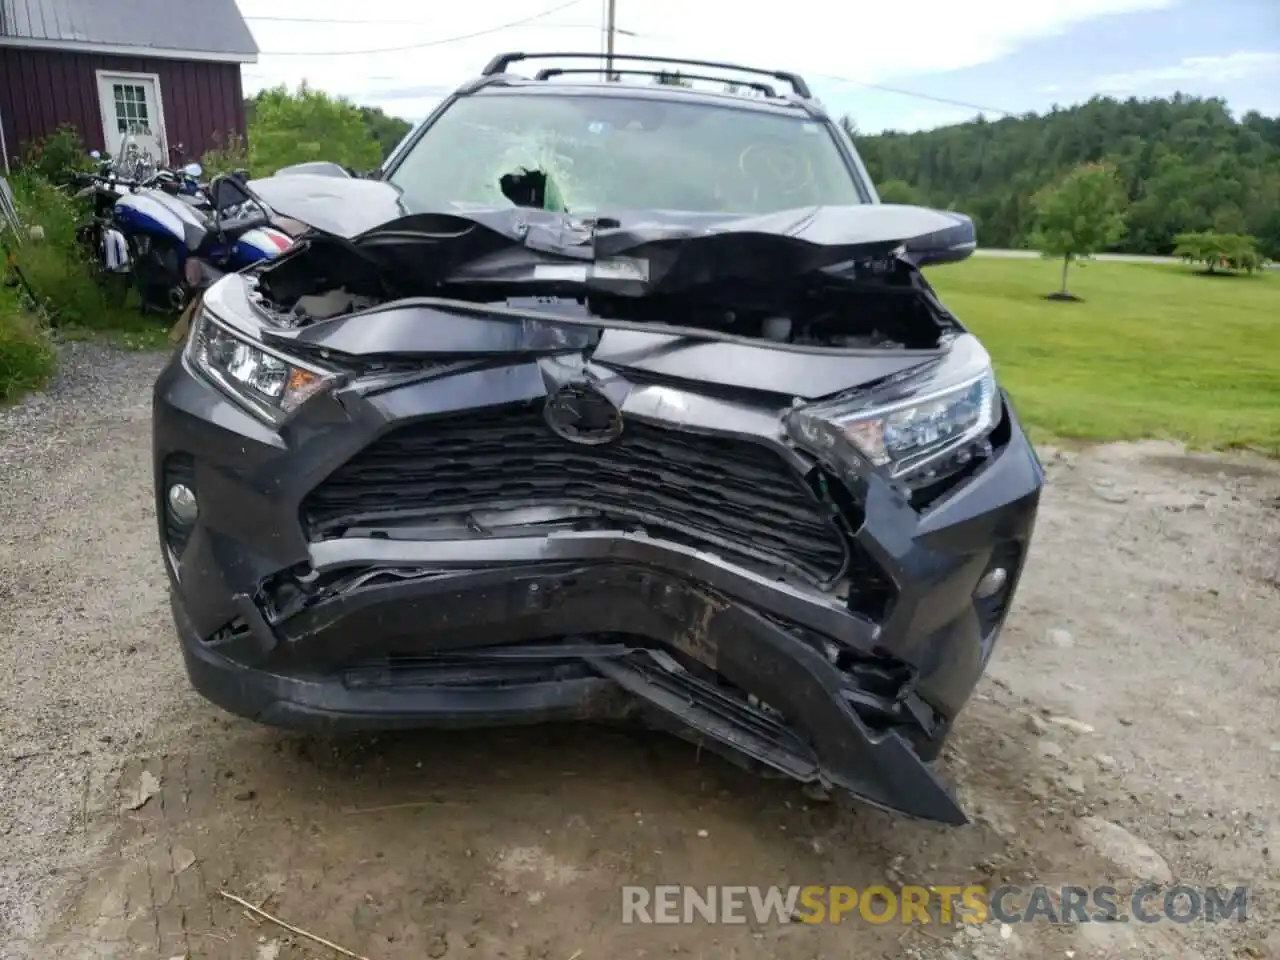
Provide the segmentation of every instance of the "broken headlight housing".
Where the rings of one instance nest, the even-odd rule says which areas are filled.
[[[185,354],[191,365],[246,409],[273,424],[283,421],[307,399],[335,385],[338,379],[335,373],[283,355],[248,339],[215,319],[208,310],[201,310],[188,341]]]
[[[921,374],[915,372],[874,389],[790,410],[785,420],[788,432],[794,441],[843,471],[862,472],[867,466],[907,489],[929,485],[956,473],[977,458],[991,455],[990,435],[1001,419],[1002,401],[987,352],[976,338],[965,333],[952,341],[947,354]]]

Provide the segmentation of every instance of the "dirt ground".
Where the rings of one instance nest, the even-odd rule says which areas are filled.
[[[469,958],[525,960],[898,958],[1280,958],[1280,464],[1242,457],[1206,457],[1156,442],[1044,453],[1050,477],[1028,572],[990,674],[958,725],[941,765],[975,820],[960,830],[913,823],[850,803],[810,798],[790,783],[758,780],[673,739],[590,727],[322,741],[271,731],[224,715],[188,690],[169,619],[150,503],[148,389],[161,358],[74,344],[50,392],[0,415],[0,959],[175,958],[298,960],[342,955],[254,916],[220,894],[224,890],[370,960]],[[1247,922],[906,927],[900,924],[622,925],[623,884],[1113,884],[1122,888],[1166,868],[1176,883],[1251,887]]]

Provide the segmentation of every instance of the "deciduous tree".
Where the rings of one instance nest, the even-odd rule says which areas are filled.
[[[1060,181],[1038,191],[1031,201],[1036,213],[1037,225],[1031,241],[1045,256],[1062,259],[1062,283],[1057,298],[1072,299],[1067,288],[1068,270],[1072,262],[1109,248],[1124,235],[1126,197],[1112,167],[1100,164],[1088,164],[1075,169]]]
[[[915,205],[924,205],[924,199],[919,190],[902,180],[888,180],[877,185],[877,191],[882,202],[892,204]]]
[[[342,98],[333,97],[312,88],[304,81],[292,92],[282,85],[259,93],[255,98],[249,130],[250,169],[254,176],[268,176],[284,166],[309,161],[328,160],[359,171],[374,169],[382,160],[382,150],[367,125],[359,107]]]

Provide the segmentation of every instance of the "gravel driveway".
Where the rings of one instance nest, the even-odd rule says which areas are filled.
[[[81,343],[64,347],[61,375],[48,392],[0,413],[0,913],[0,956],[7,960],[107,957],[299,960],[340,955],[255,916],[219,894],[223,890],[372,960],[426,957],[605,960],[624,957],[809,958],[1280,958],[1280,516],[1280,464],[1241,457],[1203,457],[1157,442],[1044,453],[1050,476],[1033,555],[1008,631],[980,695],[963,717],[942,764],[976,821],[962,830],[923,825],[749,776],[665,737],[591,728],[326,740],[283,734],[222,715],[188,690],[169,620],[150,504],[149,385],[164,358]],[[1110,883],[1121,887],[1164,871],[1178,882],[1252,887],[1247,922],[906,927],[896,923],[622,926],[622,884]]]

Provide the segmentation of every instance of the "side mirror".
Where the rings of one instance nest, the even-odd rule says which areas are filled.
[[[192,179],[199,179],[203,173],[203,169],[201,165],[193,162],[186,165],[183,169],[183,173],[188,177]]]
[[[905,255],[918,267],[960,262],[970,257],[977,248],[976,228],[970,216],[950,211],[938,211],[954,221],[954,225],[932,233],[913,238],[905,243]]]

